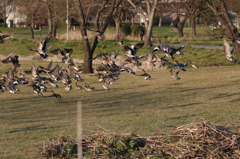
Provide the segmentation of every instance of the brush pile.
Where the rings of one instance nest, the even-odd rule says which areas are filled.
[[[58,137],[56,138],[51,139],[47,142],[49,143],[42,147],[44,148],[39,148],[39,155],[40,155],[42,159],[57,158],[73,158],[77,156],[77,141],[74,139],[68,139],[65,137]]]
[[[175,158],[179,159],[194,158],[240,158],[240,133],[233,133],[229,131],[225,127],[221,126],[217,126],[206,122],[198,124],[190,124],[186,126],[177,127],[175,131],[168,135],[164,135],[152,137],[142,137],[132,134],[122,134],[124,135],[108,134],[105,133],[94,137],[89,136],[82,140],[83,147],[83,151],[84,157],[89,158],[107,158],[111,159],[128,158],[138,159],[147,158]]]

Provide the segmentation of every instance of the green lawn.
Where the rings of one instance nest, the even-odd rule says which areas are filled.
[[[76,121],[77,101],[82,102],[83,128],[83,135],[93,135],[102,132],[129,133],[135,133],[144,136],[158,135],[168,133],[175,130],[168,125],[180,126],[191,123],[205,121],[209,121],[215,124],[220,124],[230,128],[231,131],[238,132],[240,127],[239,123],[239,119],[240,112],[238,108],[240,100],[239,95],[240,91],[238,87],[239,75],[239,66],[208,67],[202,67],[199,69],[188,67],[186,72],[180,72],[181,80],[176,80],[171,77],[168,70],[152,71],[147,72],[152,75],[152,80],[145,80],[140,76],[136,76],[126,73],[122,73],[119,80],[115,84],[111,85],[109,91],[104,90],[96,77],[86,74],[82,74],[82,77],[86,82],[95,87],[95,91],[89,92],[85,90],[76,90],[66,91],[60,83],[60,88],[53,88],[47,84],[48,91],[43,93],[45,97],[38,97],[33,92],[31,87],[24,85],[20,85],[20,93],[14,95],[7,92],[1,93],[0,99],[1,103],[1,114],[0,121],[1,125],[0,140],[0,153],[2,158],[30,158],[37,153],[37,149],[47,143],[48,139],[58,136],[68,136],[71,138],[76,138]],[[46,97],[52,94],[49,90],[53,90],[63,96],[63,102],[59,103],[56,98]],[[83,82],[78,84],[83,86]]]
[[[1,127],[0,136],[0,158],[5,159],[16,159],[35,158],[39,148],[46,144],[49,139],[58,136],[68,136],[71,138],[76,138],[77,131],[76,116],[78,101],[82,102],[82,114],[83,136],[98,134],[102,132],[129,133],[133,132],[142,136],[150,136],[168,133],[175,130],[168,125],[180,126],[191,123],[206,121],[226,126],[233,132],[239,132],[240,128],[239,121],[240,112],[238,108],[240,100],[239,96],[240,90],[237,86],[239,82],[239,65],[230,64],[225,58],[223,51],[219,50],[196,49],[189,46],[184,50],[185,56],[174,56],[181,62],[188,60],[194,61],[197,65],[202,66],[208,63],[222,63],[226,66],[216,67],[202,67],[195,69],[188,66],[186,72],[179,72],[180,80],[176,80],[171,77],[169,70],[148,70],[147,72],[152,76],[152,80],[143,80],[143,77],[130,74],[125,72],[121,73],[120,78],[115,84],[111,85],[109,91],[104,90],[96,77],[89,74],[80,74],[85,81],[95,87],[95,91],[89,92],[85,90],[76,90],[73,82],[73,90],[67,92],[61,83],[59,83],[60,88],[54,88],[47,84],[48,91],[43,93],[45,97],[39,97],[35,94],[30,86],[22,85],[19,86],[20,92],[16,94],[11,94],[8,92],[0,93],[0,123]],[[26,36],[21,39],[22,28],[19,28],[13,38],[6,40],[6,44],[0,46],[0,55],[18,54],[23,58],[34,54],[26,49],[26,45],[35,46],[34,41],[27,38],[27,30],[22,29]],[[77,41],[71,41],[67,43],[63,40],[55,40],[51,42],[53,49],[59,47],[74,47],[73,59],[83,59],[83,54],[81,44]],[[109,52],[113,50],[122,51],[120,47],[112,41],[108,40],[100,44],[101,51]],[[34,61],[30,60],[20,60],[21,65],[20,70],[29,70],[32,63],[39,65],[45,66],[49,63],[45,61]],[[51,95],[51,89],[63,96],[63,102],[59,103],[56,98],[46,97]],[[0,74],[2,74],[13,65],[0,63]],[[150,48],[144,48],[139,50],[138,55],[145,54]],[[6,32],[13,32],[16,30],[6,30]],[[169,38],[170,43],[175,36]],[[170,28],[161,28],[170,31]],[[138,71],[137,75],[143,73]],[[50,54],[50,59],[54,56]],[[31,82],[31,77],[27,76]],[[209,37],[205,34],[204,38]],[[77,83],[83,86],[83,83]],[[5,30],[0,28],[4,32]]]

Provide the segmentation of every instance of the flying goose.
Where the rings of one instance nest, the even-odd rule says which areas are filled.
[[[13,67],[20,67],[21,65],[19,63],[19,59],[18,61],[19,56],[15,55],[11,55],[13,56],[9,56],[5,59],[1,61],[4,63],[11,63],[15,66]]]
[[[31,86],[33,89],[34,93],[35,93],[39,96],[43,96],[42,92],[41,91],[41,87],[40,89],[39,82],[38,81],[34,81],[28,86]]]
[[[8,34],[0,35],[0,44],[3,44],[4,43],[4,39],[9,37],[13,35],[15,33],[10,33],[12,34]]]
[[[181,79],[178,75],[181,70],[181,69],[176,70],[175,66],[174,65],[169,68],[171,70],[168,72],[171,72],[171,75],[173,78],[178,80]]]
[[[72,49],[65,48],[61,49],[57,48],[57,49],[50,51],[52,53],[61,57],[62,62],[65,63],[69,60],[71,55],[72,55],[73,49],[71,48]]]
[[[102,80],[101,83],[102,83],[102,87],[107,90],[109,90],[110,89],[108,85],[110,84],[104,80]]]
[[[38,70],[33,62],[31,66],[31,71],[32,79],[37,79],[39,75]]]
[[[121,42],[119,42],[119,45],[123,47],[125,51],[124,54],[128,57],[132,58],[136,56],[136,54],[137,50],[143,47],[144,43],[139,43],[129,46],[127,46],[123,45],[123,43],[124,39],[123,38]]]
[[[173,60],[175,61],[174,65],[180,68],[181,70],[186,71],[185,67],[189,65],[190,63],[190,61],[188,61],[185,63],[179,63],[178,60]]]
[[[48,83],[54,87],[59,87],[56,83],[56,81],[50,78],[48,78]]]
[[[233,36],[232,39],[234,41],[235,41],[240,44],[240,37]]]
[[[53,61],[52,63],[52,59],[47,66],[48,67],[38,66],[38,67],[42,69],[43,69],[43,71],[47,74],[48,74],[52,71],[50,70],[52,66]]]
[[[157,47],[155,47],[153,51],[161,51],[165,53],[163,56],[164,59],[166,56],[172,58],[173,61],[175,58],[173,55],[176,54],[183,55],[182,49],[183,50],[188,44],[188,43],[185,45],[183,45],[178,48],[176,48],[173,46],[165,44],[162,44],[161,40],[160,42],[159,40],[160,45]]]
[[[98,29],[99,30],[88,29],[90,28],[86,29],[94,32],[96,32],[96,36],[99,42],[100,41],[104,41],[106,38],[106,37],[103,32]]]
[[[234,46],[232,50],[231,49],[229,43],[224,39],[223,43],[224,45],[225,57],[226,55],[227,60],[228,60],[233,63],[236,63],[237,61],[238,60],[234,59],[232,55],[234,51]]]
[[[119,71],[121,72],[125,71],[134,75],[136,74],[131,68],[127,67],[126,68],[123,64],[122,67]]]
[[[51,46],[47,48],[46,44],[52,39],[52,35],[50,32],[43,41],[39,42],[37,42],[37,44],[38,48],[36,49],[32,48],[28,46],[27,47],[30,51],[34,51],[36,54],[40,56],[40,58],[45,59],[49,56],[46,54],[47,50],[49,50],[52,46],[51,44]]]

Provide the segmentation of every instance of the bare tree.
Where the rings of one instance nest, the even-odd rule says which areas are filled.
[[[124,10],[123,5],[121,5],[116,9],[115,10],[113,14],[113,18],[115,23],[116,33],[115,38],[116,40],[120,40],[121,38],[121,26],[124,13]]]
[[[151,41],[152,33],[153,22],[156,10],[157,4],[161,1],[159,0],[140,0],[134,1],[130,0],[126,0],[130,5],[129,9],[131,9],[133,13],[134,12],[140,15],[143,19],[145,26],[145,31],[144,46],[148,46],[152,45]]]
[[[26,20],[27,25],[29,28],[31,34],[31,38],[34,39],[34,29],[36,20],[44,16],[44,7],[40,0],[39,1],[31,0],[23,0],[19,1],[15,1],[15,4],[18,8],[19,13],[21,14],[25,14],[27,17],[27,22]]]
[[[183,31],[183,29],[188,18],[185,14],[184,12],[178,10],[177,12],[177,16],[175,20],[173,21],[174,25],[174,28],[175,26],[178,32],[179,36],[179,37],[183,37],[184,36]]]
[[[10,14],[11,14],[13,7],[13,0],[2,0],[0,3],[0,20],[1,18],[4,22],[4,27],[7,27],[7,25],[6,21]]]
[[[229,16],[228,9],[224,0],[205,0],[205,1],[209,8],[211,8],[214,13],[218,18],[221,23],[226,27],[227,32],[225,36],[229,38],[233,39],[233,43],[235,50],[235,55],[236,53],[238,63],[240,63],[240,44],[235,41],[232,37],[235,36],[235,37],[239,37],[240,35],[237,28],[232,22]]]
[[[87,31],[88,27],[88,21],[89,9],[84,11],[83,3],[87,1],[75,0],[75,2],[78,12],[80,25],[80,29],[82,37],[83,46],[84,52],[84,64],[83,73],[93,73],[92,62],[92,60],[93,54],[97,45],[99,41],[97,34],[92,42],[88,39],[88,35]],[[104,33],[112,17],[114,11],[118,6],[118,5],[121,0],[108,0],[100,1],[103,3],[98,3],[94,0],[98,5],[97,9],[95,6],[96,14],[95,19],[95,23],[96,31],[100,32],[100,35]],[[91,6],[87,7],[90,8]],[[104,17],[103,15],[104,12]]]
[[[48,33],[51,33],[52,35],[52,37],[56,37],[57,30],[58,24],[61,18],[64,21],[66,21],[66,16],[67,16],[66,12],[67,12],[66,4],[66,0],[44,0],[46,8],[47,8],[48,24]],[[69,0],[69,4],[72,4],[71,1]]]
[[[204,3],[203,4],[203,0],[189,0],[185,2],[181,2],[183,3],[182,6],[184,6],[185,13],[189,19],[190,21],[191,31],[190,35],[191,37],[195,37],[197,36],[196,31],[196,21],[197,15],[198,17],[200,13],[203,9],[203,7],[202,7]]]
[[[170,16],[176,11],[171,8],[174,8],[170,5],[169,4],[167,0],[166,2],[164,2],[158,3],[156,13],[156,17],[157,15],[159,19],[158,26],[160,29],[162,26],[162,22],[163,18],[165,18]]]

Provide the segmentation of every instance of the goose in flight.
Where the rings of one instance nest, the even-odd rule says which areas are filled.
[[[15,33],[10,33],[12,34],[8,34],[0,35],[0,44],[3,44],[4,43],[4,39],[9,37],[13,35]]]
[[[234,51],[234,48],[231,50],[229,43],[224,39],[223,43],[224,45],[224,49],[226,57],[230,62],[236,63],[237,62],[236,59],[234,59],[232,55]]]
[[[19,56],[15,55],[11,56],[9,56],[5,59],[1,61],[4,63],[11,63],[15,66],[13,67],[20,67],[19,60],[18,61]]]
[[[125,51],[125,55],[128,57],[132,58],[136,58],[136,54],[137,50],[143,47],[144,43],[139,43],[129,46],[123,45],[123,43],[124,39],[123,38],[121,42],[119,42],[119,45],[123,47]]]
[[[176,48],[173,46],[165,44],[162,44],[160,40],[159,43],[161,44],[157,47],[155,47],[153,51],[163,51],[165,53],[163,57],[164,59],[166,56],[172,58],[173,61],[175,58],[173,55],[175,54],[184,55],[182,51],[188,44],[188,43],[185,45],[183,45],[178,48]]]
[[[46,54],[47,50],[49,50],[52,46],[51,44],[51,46],[47,48],[46,44],[52,39],[52,35],[50,32],[43,41],[39,42],[37,42],[38,49],[37,47],[37,49],[33,48],[32,48],[28,46],[27,47],[30,51],[34,51],[36,54],[40,56],[40,58],[45,59],[49,56]]]

